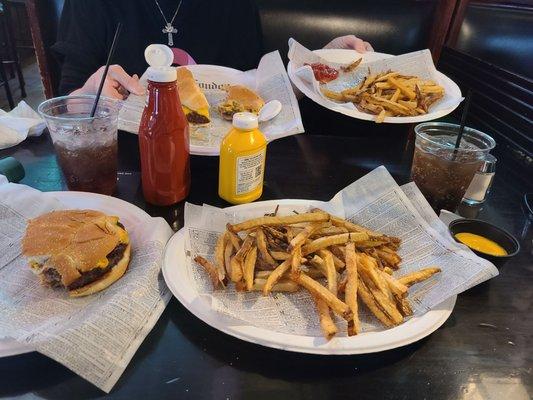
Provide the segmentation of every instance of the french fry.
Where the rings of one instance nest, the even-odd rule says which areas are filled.
[[[325,268],[328,288],[334,295],[337,295],[337,272],[334,264],[333,257],[332,253],[325,249],[319,251],[320,256],[322,256]]]
[[[344,227],[330,226],[319,229],[319,230],[310,235],[311,238],[317,237],[328,236],[336,235],[344,233],[348,233],[348,230]]]
[[[254,281],[254,272],[257,256],[257,247],[253,246],[246,255],[243,266],[243,278],[246,285],[246,290],[251,291]]]
[[[392,102],[396,102],[397,101],[399,96],[400,96],[401,91],[398,89],[397,88],[395,92],[389,100],[394,101]]]
[[[224,251],[224,262],[227,275],[231,277],[231,257],[234,253],[234,249],[232,244],[230,240],[227,240]]]
[[[358,334],[360,331],[360,323],[358,313],[357,293],[358,291],[358,257],[355,251],[355,247],[353,242],[346,244],[346,263],[347,279],[345,289],[345,301],[351,309],[353,315],[352,320],[348,321],[348,335],[351,336]]]
[[[299,272],[302,258],[302,250],[301,246],[299,246],[292,250],[291,267],[291,272],[294,274]]]
[[[423,281],[429,278],[435,274],[441,272],[440,268],[434,267],[429,267],[410,274],[404,276],[399,278],[398,281],[405,286],[409,287],[415,284]]]
[[[254,238],[253,236],[249,234],[245,239],[242,245],[238,250],[234,257],[241,263],[244,259],[246,255],[251,248],[254,242]]]
[[[382,123],[385,119],[387,113],[385,109],[382,109],[378,115],[377,116],[375,120],[376,123]]]
[[[311,294],[316,296],[326,302],[327,305],[337,314],[346,320],[350,320],[352,317],[352,313],[348,305],[343,302],[339,299],[326,288],[316,281],[301,271],[299,274],[291,274],[290,278],[294,281],[308,290]]]
[[[334,100],[340,102],[345,102],[343,94],[338,92],[332,91],[323,87],[321,87],[320,90],[324,96],[332,100]]]
[[[227,283],[225,264],[224,252],[227,239],[227,232],[222,233],[217,240],[215,248],[215,267],[216,267],[219,279],[224,285]]]
[[[408,292],[408,287],[392,277],[388,274],[382,271],[378,271],[384,279],[388,285],[389,289],[394,295],[401,299],[406,297],[406,296]]]
[[[344,72],[350,72],[356,69],[362,61],[363,59],[362,57],[357,60],[356,60],[347,66],[341,66],[341,70]]]
[[[242,261],[240,261],[235,255],[233,256],[232,256],[230,260],[230,264],[231,268],[230,269],[231,273],[230,278],[232,282],[236,283],[241,281],[243,277],[243,268]]]
[[[406,86],[401,83],[400,82],[400,81],[391,76],[391,77],[388,78],[388,82],[394,87],[400,90],[402,94],[411,100],[415,100],[416,96],[415,92]]]
[[[291,257],[279,265],[269,276],[263,288],[263,295],[268,295],[271,291],[273,287],[282,276],[290,269],[291,265]]]
[[[312,223],[308,225],[291,240],[290,240],[288,249],[289,251],[299,246],[301,247],[312,234],[318,230],[326,227],[328,223],[319,222],[315,222],[317,223]]]
[[[227,231],[227,235],[233,246],[236,252],[237,251],[238,251],[242,244],[242,239],[230,229],[231,225],[229,223],[225,226],[227,227],[226,233]]]
[[[360,277],[358,283],[358,293],[361,299],[378,320],[382,322],[386,327],[392,327],[394,324],[390,319],[381,309],[374,298],[372,294],[364,282]]]
[[[303,271],[312,278],[314,279],[318,279],[324,277],[323,273],[318,269],[314,267],[310,268],[307,268]],[[271,271],[256,271],[255,274],[255,279],[262,279],[266,280],[272,274],[273,270]],[[281,278],[282,281],[285,278]]]
[[[289,259],[291,257],[290,253],[281,251],[270,251],[270,253],[274,259],[275,260],[281,261]]]
[[[305,213],[280,217],[261,217],[249,220],[232,226],[233,231],[236,232],[253,229],[259,226],[289,225],[306,222],[324,222],[329,220],[329,215],[323,212],[321,213]]]
[[[262,228],[258,228],[256,231],[256,241],[257,247],[263,259],[267,264],[272,265],[277,265],[276,261],[274,259],[269,252],[267,248],[267,241],[264,232]]]
[[[368,235],[363,232],[351,232],[349,233],[340,234],[338,235],[328,236],[317,239],[306,245],[302,249],[302,253],[305,257],[305,255],[313,253],[321,249],[328,247],[332,245],[336,245],[343,244],[349,241],[355,241],[353,242],[368,240]]]
[[[378,288],[377,288],[372,280],[368,279],[368,275],[362,274],[363,281],[375,300],[379,307],[395,326],[399,324],[403,321],[403,316],[397,309],[395,303],[384,293]]]
[[[315,303],[319,317],[319,322],[325,338],[329,340],[336,334],[338,330],[332,318],[329,307],[326,302],[322,299],[315,295],[310,295]]]
[[[393,274],[393,270],[389,267],[385,267],[383,270],[383,272],[384,272],[389,275],[392,275]]]
[[[197,264],[201,265],[207,273],[210,279],[213,286],[213,289],[216,289],[221,285],[221,281],[219,279],[218,272],[215,266],[209,261],[203,257],[199,256],[195,256],[194,260]]]
[[[279,280],[270,290],[270,292],[295,292],[299,290],[299,286],[294,282],[290,280]],[[252,287],[251,291],[263,291],[267,281],[264,279],[260,279],[256,278]]]

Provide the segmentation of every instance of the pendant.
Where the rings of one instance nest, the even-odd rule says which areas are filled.
[[[163,33],[167,33],[168,35],[168,46],[172,46],[174,45],[173,38],[173,34],[177,33],[177,29],[169,23],[167,23],[165,27],[162,30]]]

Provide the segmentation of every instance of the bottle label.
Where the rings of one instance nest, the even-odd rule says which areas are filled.
[[[242,195],[250,192],[254,190],[262,184],[264,171],[266,149],[262,149],[261,151],[245,156],[237,157],[236,162],[236,186],[235,191],[236,195]]]

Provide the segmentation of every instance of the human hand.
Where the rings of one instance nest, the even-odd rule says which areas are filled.
[[[140,85],[138,76],[135,74],[132,76],[128,75],[120,65],[110,65],[102,90],[102,96],[123,100],[131,93],[138,95],[141,95],[145,93],[145,89]],[[71,95],[93,95],[97,93],[98,89],[105,67],[101,66],[96,72],[92,74],[82,87],[72,92]]]
[[[367,51],[374,51],[373,47],[367,42],[353,35],[347,35],[345,36],[337,37],[327,44],[324,48],[327,49],[350,49],[355,50],[360,53],[364,53]]]

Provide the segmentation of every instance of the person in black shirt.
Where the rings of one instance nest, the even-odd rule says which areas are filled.
[[[147,68],[143,50],[151,43],[170,44],[183,54],[189,55],[199,64],[223,65],[241,70],[256,68],[262,53],[262,35],[258,11],[253,0],[66,0],[61,18],[57,42],[53,48],[62,59],[62,72],[59,90],[61,94],[94,94],[98,86],[117,24],[123,22],[122,32],[114,54],[114,64],[110,67],[102,95],[122,99],[129,92],[140,94],[145,90],[138,84],[138,77]],[[372,50],[371,45],[352,35],[334,39],[327,47],[353,48],[359,51]]]

